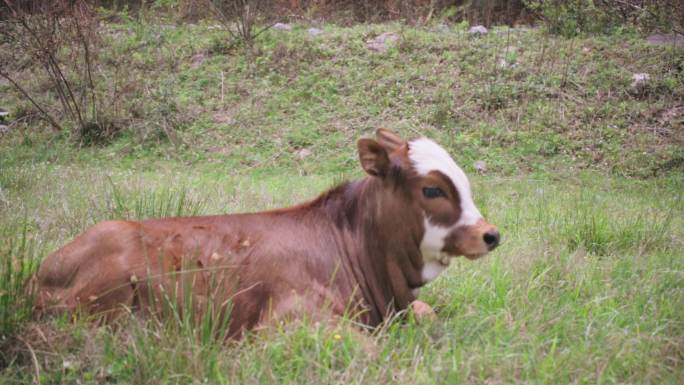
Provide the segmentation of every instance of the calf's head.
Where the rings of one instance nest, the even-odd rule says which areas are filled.
[[[422,138],[406,141],[390,130],[378,129],[375,139],[366,138],[359,140],[358,147],[361,165],[368,174],[379,179],[383,203],[379,205],[391,208],[388,216],[400,216],[406,223],[394,225],[411,229],[413,238],[418,240],[424,264],[422,274],[425,281],[431,281],[449,265],[448,257],[459,256],[475,259],[486,254],[499,244],[500,236],[495,226],[486,222],[473,202],[470,184],[465,174],[444,149],[430,139]]]

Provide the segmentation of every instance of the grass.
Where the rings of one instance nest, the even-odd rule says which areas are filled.
[[[29,125],[19,126],[0,140],[0,384],[120,383],[181,384],[279,383],[640,383],[677,384],[684,375],[684,213],[681,133],[672,114],[682,104],[682,83],[673,48],[647,46],[635,35],[564,39],[548,36],[537,30],[496,30],[483,38],[469,38],[461,25],[445,35],[397,24],[326,27],[321,37],[308,37],[305,26],[295,26],[293,33],[265,32],[251,61],[237,52],[225,52],[225,33],[206,24],[169,26],[127,20],[109,25],[101,71],[118,84],[119,97],[112,99],[111,111],[127,124],[109,146],[75,148],[68,133],[52,134]],[[478,262],[456,259],[445,274],[422,290],[420,298],[438,309],[438,321],[417,324],[413,319],[391,322],[373,333],[364,333],[346,321],[332,327],[305,320],[253,335],[241,342],[223,343],[219,337],[226,327],[215,318],[191,319],[185,309],[173,309],[166,317],[127,318],[107,327],[98,326],[81,317],[33,320],[25,283],[44,256],[100,220],[253,211],[288,205],[310,198],[341,179],[361,177],[354,141],[378,126],[392,127],[408,137],[423,133],[444,144],[471,176],[477,207],[504,233],[502,246]],[[369,53],[364,40],[388,29],[401,33],[399,44],[385,53]],[[631,72],[649,72],[654,82],[638,96],[630,90]],[[165,139],[158,127],[162,121],[177,132],[176,140]],[[472,167],[475,160],[486,160],[488,172],[477,176]],[[8,108],[15,113],[23,101],[8,93]],[[23,73],[39,89],[40,73]],[[112,92],[106,82],[100,92]]]
[[[170,25],[166,20],[125,20],[103,26],[98,63],[98,94],[106,104],[101,113],[122,131],[105,150],[74,151],[70,134],[54,135],[17,127],[6,162],[17,163],[78,158],[95,162],[127,162],[158,157],[195,164],[209,162],[233,174],[251,168],[272,170],[299,167],[305,172],[327,173],[356,168],[355,156],[338,150],[379,126],[389,126],[406,135],[428,134],[459,153],[464,167],[472,172],[474,160],[486,160],[489,171],[512,176],[520,170],[539,171],[562,169],[569,163],[575,167],[644,178],[681,170],[684,138],[679,128],[684,91],[681,67],[682,47],[646,45],[641,36],[627,32],[613,36],[560,38],[548,35],[539,29],[510,29],[499,27],[481,38],[470,38],[465,25],[454,25],[448,33],[434,33],[428,28],[409,28],[400,24],[358,25],[347,29],[326,24],[323,35],[309,36],[305,25],[296,25],[292,32],[269,31],[261,35],[254,52],[247,56],[240,50],[227,51],[228,34],[210,23]],[[43,101],[57,109],[58,101],[45,88],[41,68],[17,67],[11,72]],[[31,111],[7,83],[0,83],[0,91],[8,93],[7,108],[16,116],[27,116],[29,129],[42,123],[29,119]],[[366,50],[365,41],[385,31],[396,31],[402,38],[384,54]],[[633,73],[648,73],[651,80],[638,90],[631,86]],[[304,148],[313,154],[302,159],[296,154]]]
[[[221,324],[189,323],[183,318],[130,319],[108,328],[95,327],[86,321],[29,321],[25,313],[11,320],[25,343],[12,341],[12,360],[0,376],[3,383],[29,383],[35,374],[26,343],[36,352],[43,383],[97,382],[102,383],[356,383],[381,382],[417,383],[522,382],[545,383],[615,383],[634,382],[677,383],[682,374],[684,275],[682,216],[684,205],[680,193],[684,180],[678,177],[641,182],[619,177],[604,177],[591,172],[577,175],[502,177],[473,177],[477,202],[489,219],[500,226],[506,240],[494,254],[476,262],[457,259],[447,273],[421,292],[421,298],[437,308],[440,320],[424,324],[393,322],[367,338],[347,323],[333,329],[305,322],[257,335],[243,342],[226,344],[210,337]],[[23,206],[17,210],[5,209],[4,227],[23,223],[28,232],[15,231],[17,239],[43,246],[40,253],[9,254],[34,265],[44,252],[70,239],[89,224],[105,218],[153,216],[160,213],[214,213],[264,209],[293,203],[316,193],[340,177],[333,175],[284,175],[252,179],[253,175],[217,178],[201,169],[189,170],[172,162],[159,172],[123,172],[78,166],[35,166],[36,184],[24,188],[21,200],[9,191],[10,207]],[[45,191],[60,191],[68,190],[42,200]]]

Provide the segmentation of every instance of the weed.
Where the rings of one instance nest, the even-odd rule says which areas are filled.
[[[106,204],[108,214],[104,214],[108,218],[137,219],[190,216],[194,216],[202,214],[204,210],[204,205],[200,199],[192,198],[188,197],[188,190],[185,188],[167,188],[159,190],[141,191],[133,193],[122,191],[112,183],[110,198]]]
[[[9,347],[16,342],[14,338],[19,329],[30,319],[33,313],[33,292],[29,281],[32,275],[36,271],[39,261],[38,257],[42,249],[36,241],[29,226],[25,222],[16,233],[14,228],[2,227],[3,235],[0,245],[0,349],[0,367],[4,367],[13,361]]]
[[[563,216],[565,222],[560,226],[560,237],[567,240],[568,246],[571,250],[579,247],[594,255],[605,255],[611,252],[616,252],[634,251],[640,254],[668,245],[671,229],[673,210],[660,214],[643,212],[626,216],[610,215],[611,210],[606,207],[597,206],[595,202],[581,194],[582,198]]]

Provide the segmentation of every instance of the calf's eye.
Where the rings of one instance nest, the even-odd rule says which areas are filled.
[[[440,188],[438,187],[424,187],[422,190],[424,196],[429,199],[440,198],[440,197],[445,198],[447,197],[446,193]]]

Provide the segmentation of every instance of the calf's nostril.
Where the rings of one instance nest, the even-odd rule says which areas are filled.
[[[500,239],[500,235],[498,231],[489,231],[484,234],[483,239],[489,250],[491,250],[495,248],[499,243]]]

